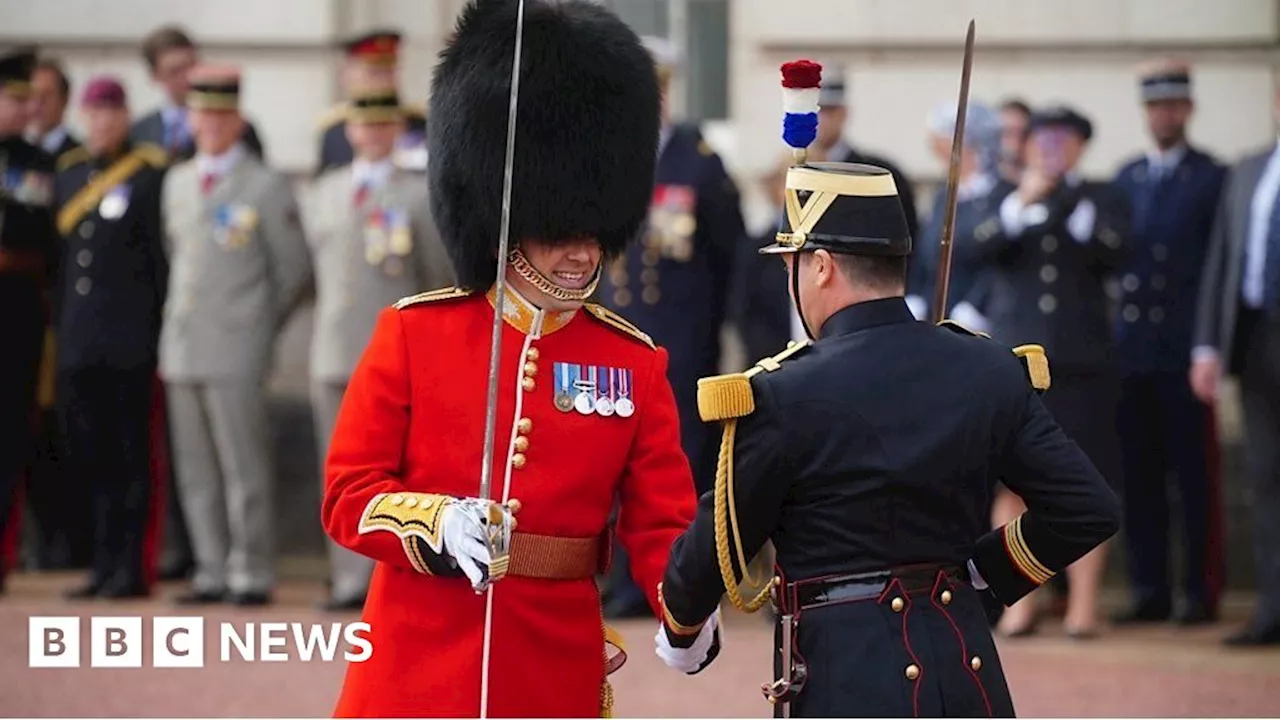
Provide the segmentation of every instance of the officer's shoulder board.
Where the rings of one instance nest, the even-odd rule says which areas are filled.
[[[812,345],[811,341],[790,343],[787,349],[775,355],[761,360],[744,372],[707,377],[698,380],[698,408],[701,419],[705,422],[713,422],[747,416],[754,412],[755,406],[751,378],[763,372],[773,372],[779,369],[783,362],[801,353]]]
[[[132,153],[154,168],[161,169],[167,166],[170,160],[168,153],[161,146],[151,143],[141,143],[134,147]]]
[[[57,171],[62,172],[88,160],[91,156],[88,150],[82,145],[73,148],[59,155],[56,162],[56,167]]]
[[[1026,344],[1013,348],[1013,352],[1024,365],[1033,388],[1042,392],[1048,389],[1051,383],[1049,366],[1046,353],[1042,345]],[[943,320],[937,325],[960,334],[981,337],[991,339],[988,334],[970,329],[953,320]]]
[[[394,309],[403,310],[410,307],[467,297],[474,294],[474,290],[453,286],[445,288],[429,291],[405,297],[393,304]]]
[[[586,303],[584,307],[590,316],[595,318],[604,324],[628,336],[641,342],[651,349],[657,349],[651,337],[621,316],[606,307],[593,303]]]
[[[321,115],[317,122],[317,128],[322,131],[326,131],[330,128],[346,119],[347,103],[340,102],[335,104]]]

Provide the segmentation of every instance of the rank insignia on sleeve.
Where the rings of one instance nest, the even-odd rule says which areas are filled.
[[[633,374],[631,369],[557,362],[553,366],[555,385],[554,403],[557,409],[566,413],[574,411],[584,415],[596,414],[605,417],[616,415],[623,418],[633,416],[635,409],[632,387]]]

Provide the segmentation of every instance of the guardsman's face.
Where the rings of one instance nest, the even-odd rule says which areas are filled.
[[[1160,148],[1165,149],[1175,146],[1185,138],[1186,127],[1193,112],[1193,105],[1191,101],[1183,99],[1149,101],[1145,107],[1149,130],[1153,139]]]
[[[347,122],[345,131],[349,141],[358,157],[371,161],[378,161],[389,157],[395,149],[395,143],[404,130],[404,123],[400,121],[392,122]]]
[[[537,271],[557,285],[570,290],[582,290],[590,285],[601,262],[602,253],[599,243],[593,239],[584,239],[579,241],[551,244],[525,240],[521,245],[522,252]],[[557,311],[573,309],[581,306],[581,302],[561,301],[543,295],[532,288],[524,286],[523,282],[518,276],[514,279],[521,284],[518,291],[544,309]]]
[[[90,153],[97,156],[111,153],[119,149],[126,140],[130,125],[130,116],[127,108],[102,107],[88,107],[83,110],[87,133],[85,142]]]
[[[244,126],[243,119],[237,110],[192,110],[189,114],[189,121],[197,148],[200,152],[210,155],[220,155],[231,149],[241,137]]]
[[[45,133],[62,123],[68,100],[62,93],[57,74],[51,70],[39,69],[32,75],[31,92],[29,104],[30,121],[39,132]]]
[[[29,116],[27,111],[28,105],[26,95],[0,90],[0,136],[10,136],[24,132]]]
[[[156,58],[156,64],[152,71],[152,79],[161,86],[167,96],[175,103],[179,104],[185,101],[190,85],[188,78],[190,72],[195,66],[197,62],[197,55],[194,49],[188,48],[171,48],[158,54]]]

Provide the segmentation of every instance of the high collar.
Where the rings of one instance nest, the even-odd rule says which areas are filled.
[[[915,319],[903,297],[897,296],[857,303],[848,306],[831,315],[822,325],[819,335],[821,339],[851,334],[866,329],[883,325],[914,322]]]
[[[544,311],[523,297],[507,283],[504,288],[505,300],[503,307],[504,321],[522,333],[537,338],[544,337],[565,327],[577,314],[576,310],[553,312]],[[486,294],[490,306],[496,308],[497,288],[495,283]]]
[[[216,156],[197,154],[196,159],[196,165],[198,172],[202,175],[212,175],[220,178],[228,175],[246,154],[244,147],[241,143],[236,143],[232,148],[220,155]]]
[[[33,144],[37,144],[48,153],[56,153],[68,136],[68,131],[65,125],[60,124],[42,135],[35,133],[34,139],[30,140]]]

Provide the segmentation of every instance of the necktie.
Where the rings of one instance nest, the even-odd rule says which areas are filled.
[[[204,173],[201,178],[201,188],[202,194],[206,196],[211,193],[217,181],[217,176],[212,173]]]
[[[1266,240],[1263,250],[1264,256],[1263,281],[1263,307],[1271,312],[1280,313],[1280,190],[1273,204]]]
[[[361,182],[357,188],[353,198],[355,208],[358,209],[362,208],[367,199],[369,192],[369,186],[367,182]]]

